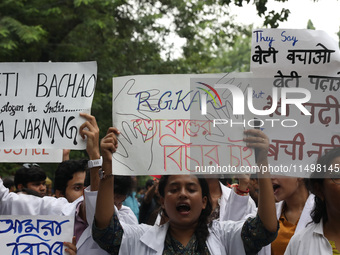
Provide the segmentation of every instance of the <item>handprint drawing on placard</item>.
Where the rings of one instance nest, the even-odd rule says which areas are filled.
[[[118,138],[118,148],[117,152],[113,154],[113,158],[118,162],[123,165],[131,171],[136,171],[138,168],[138,172],[151,170],[150,169],[153,162],[153,141],[154,133],[153,129],[146,130],[143,134],[138,127],[137,122],[132,122],[130,125],[126,122],[122,122],[122,128],[120,134]],[[143,155],[142,160],[141,159],[141,154]]]

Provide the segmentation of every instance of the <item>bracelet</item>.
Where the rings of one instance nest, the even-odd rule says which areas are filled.
[[[235,190],[236,194],[243,196],[245,196],[249,193],[249,189],[248,187],[246,191],[244,191],[239,189],[239,185],[237,184],[233,186],[236,188],[236,192]]]
[[[100,159],[93,160],[89,160],[88,163],[88,168],[91,168],[98,167],[102,166],[102,157],[101,155]]]
[[[248,190],[244,191],[240,190],[237,186],[236,189],[236,190],[241,193],[246,194],[244,193],[249,193],[249,188],[246,189]]]
[[[112,172],[108,174],[105,173],[101,167],[98,172],[100,180],[106,179],[108,177],[113,176],[113,173]]]

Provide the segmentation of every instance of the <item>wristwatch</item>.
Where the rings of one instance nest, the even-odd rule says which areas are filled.
[[[104,169],[100,168],[98,174],[99,172],[99,176],[100,180],[104,179],[110,176],[113,176],[112,171],[110,174],[106,174],[103,170]]]
[[[100,157],[100,159],[93,160],[89,160],[88,163],[88,168],[101,167],[102,165],[102,157]]]

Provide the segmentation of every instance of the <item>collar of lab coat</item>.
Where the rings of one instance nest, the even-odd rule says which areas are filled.
[[[314,195],[312,194],[310,194],[306,201],[302,212],[296,228],[295,233],[296,233],[300,230],[305,228],[308,223],[312,221],[310,214],[314,206]],[[280,218],[283,206],[283,201],[279,201],[281,202],[276,203],[277,217],[278,220]]]
[[[324,236],[323,225],[323,220],[321,219],[319,223],[315,224],[315,227],[313,231],[314,233]]]
[[[140,241],[152,249],[158,252],[158,253],[163,251],[164,247],[164,241],[166,237],[166,233],[167,233],[169,227],[169,223],[168,222],[160,226],[156,225],[155,225],[150,228],[141,236]],[[151,237],[157,237],[155,238],[149,238]]]
[[[72,215],[74,215],[76,210],[76,208],[78,204],[78,203],[82,202],[84,198],[82,197],[84,196],[80,196],[80,197],[71,203],[68,204],[64,206],[64,208],[62,210],[62,214],[67,216]]]

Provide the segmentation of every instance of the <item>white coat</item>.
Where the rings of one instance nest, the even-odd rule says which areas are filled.
[[[298,233],[293,236],[290,241],[284,254],[287,255],[301,254],[316,255],[332,255],[333,253],[332,248],[327,238],[324,236],[322,219],[321,222],[317,224],[313,223],[309,224],[306,228],[302,230]]]
[[[163,253],[166,234],[170,223],[166,223],[160,226],[156,225],[151,226],[146,224],[134,225],[129,225],[121,222],[124,232],[122,242],[120,248],[119,255],[133,254],[154,255],[160,255]],[[210,234],[209,235],[206,242],[210,253],[215,255],[236,254],[241,255],[245,253],[241,236],[241,232],[244,221],[228,221],[224,222],[218,221],[213,221],[212,225],[209,229]]]
[[[314,207],[314,197],[316,197],[312,194],[310,194],[305,203],[305,205],[302,212],[296,228],[293,237],[300,231],[304,229],[308,223],[312,222],[312,219],[310,215]],[[281,202],[276,203],[276,207],[277,219],[279,220],[282,211],[283,205],[283,201],[279,201]],[[271,253],[271,246],[270,244],[261,249],[261,251],[257,254],[262,255],[270,255]]]
[[[257,208],[255,203],[253,199],[249,196],[241,196],[235,193],[232,189],[227,187],[220,182],[221,191],[222,189],[222,194],[220,202],[220,221],[224,221],[233,220],[233,221],[244,220],[250,217],[255,217],[257,212]]]
[[[43,197],[39,197],[31,195],[21,194],[17,194],[9,191],[3,184],[2,178],[0,180],[0,214],[3,215],[63,215],[68,216],[74,214],[76,209],[77,204],[83,200],[82,196],[76,200],[72,203],[70,203],[64,198],[56,198],[48,196]]]
[[[86,214],[86,218],[88,223],[88,227],[84,231],[80,237],[77,243],[77,255],[108,255],[109,253],[99,247],[99,245],[93,240],[91,231],[95,213],[97,195],[97,191],[90,191],[90,187],[87,187],[84,194],[85,198]],[[122,208],[118,212],[118,216],[120,221],[129,224],[133,224],[137,225],[138,221],[134,213],[130,208],[126,206],[122,206]]]

